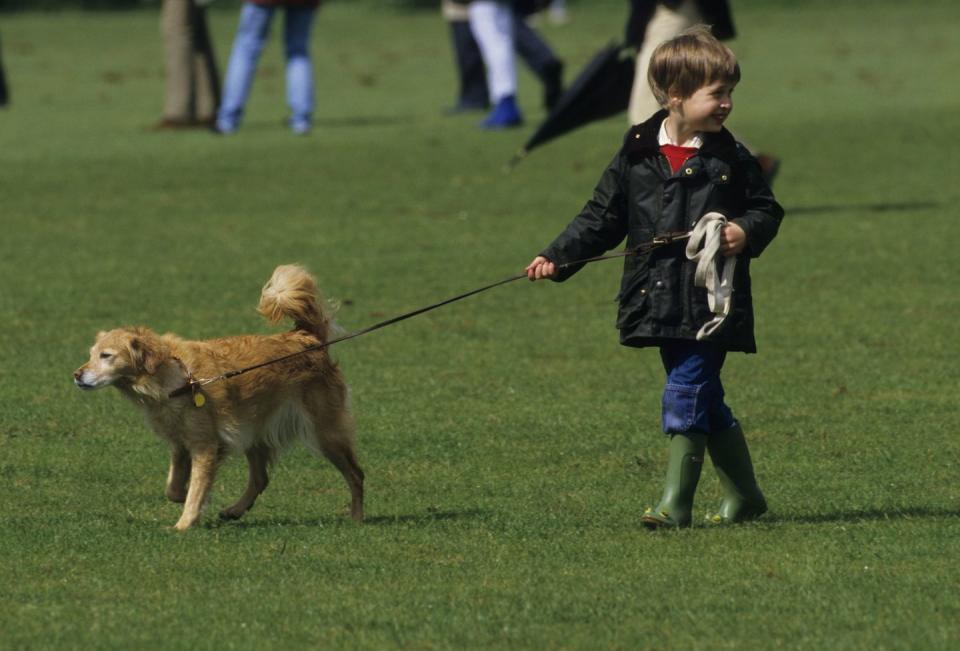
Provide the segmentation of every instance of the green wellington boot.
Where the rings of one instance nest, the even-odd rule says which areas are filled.
[[[735,523],[758,518],[767,511],[767,503],[756,481],[748,447],[742,430],[739,424],[735,424],[732,428],[712,434],[708,439],[707,448],[724,492],[724,497],[718,512],[707,515],[707,520],[715,524]]]
[[[699,431],[673,434],[670,441],[668,466],[663,496],[656,508],[646,510],[641,518],[642,524],[652,530],[662,527],[686,527],[691,525],[693,501],[702,468],[707,436]]]

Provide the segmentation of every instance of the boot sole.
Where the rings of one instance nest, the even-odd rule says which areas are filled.
[[[739,514],[734,518],[725,518],[716,513],[705,516],[705,521],[713,525],[720,525],[737,524],[757,520],[769,510],[765,508],[761,510],[750,511]]]
[[[641,516],[640,521],[643,526],[649,530],[653,531],[661,528],[668,529],[674,529],[687,528],[691,526],[691,523],[679,523],[672,521],[665,520],[652,516],[648,516]]]

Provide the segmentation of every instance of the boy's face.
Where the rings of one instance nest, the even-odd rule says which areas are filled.
[[[717,81],[700,88],[690,96],[684,99],[676,97],[671,98],[671,111],[675,110],[691,130],[702,132],[718,132],[733,109],[732,94],[736,84],[723,81]]]

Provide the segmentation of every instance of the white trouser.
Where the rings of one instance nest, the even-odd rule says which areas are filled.
[[[643,122],[661,108],[649,87],[647,73],[653,51],[660,44],[676,36],[686,29],[702,21],[702,18],[693,0],[685,0],[675,9],[668,8],[661,4],[658,5],[646,28],[644,38],[636,59],[636,69],[628,113],[628,117],[631,125]]]
[[[494,104],[504,97],[517,94],[517,77],[514,42],[514,14],[510,4],[489,0],[474,0],[469,7],[469,16],[471,29],[478,44],[487,70],[488,84],[491,99]]]

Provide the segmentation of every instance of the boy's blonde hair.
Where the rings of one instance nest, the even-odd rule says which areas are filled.
[[[740,79],[740,68],[734,53],[713,36],[708,25],[696,25],[658,46],[652,54],[647,74],[650,87],[659,104],[664,107],[668,106],[671,95],[686,99],[702,87],[718,81],[736,84]]]

